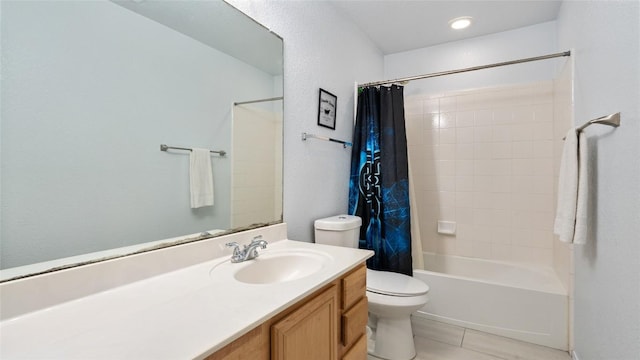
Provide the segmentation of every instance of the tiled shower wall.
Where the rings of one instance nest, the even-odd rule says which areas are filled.
[[[554,186],[558,180],[554,170],[554,140],[554,111],[554,85],[553,80],[531,84],[456,92],[434,95],[411,96],[405,99],[405,109],[409,155],[416,193],[423,251],[482,258],[530,263],[552,266],[554,261],[554,237],[552,233],[555,208]],[[437,220],[456,221],[456,235],[442,235],[437,232]]]
[[[234,106],[233,117],[233,144],[231,156],[233,160],[232,173],[232,199],[231,228],[258,223],[266,223],[282,219],[282,113],[278,111],[266,110],[261,106],[253,104]]]

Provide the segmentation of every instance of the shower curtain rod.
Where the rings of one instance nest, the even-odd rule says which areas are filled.
[[[272,97],[274,98],[270,98],[255,100],[240,102],[234,102],[234,106],[247,104],[263,102],[274,101],[279,100],[283,100],[283,97]]]
[[[460,73],[474,71],[484,69],[516,64],[534,61],[549,59],[559,57],[563,57],[572,55],[570,51],[563,52],[527,58],[504,62],[472,67],[447,71],[433,73],[415,76],[396,79],[371,82],[358,85],[359,88],[389,84],[406,82],[414,80],[429,78]]]

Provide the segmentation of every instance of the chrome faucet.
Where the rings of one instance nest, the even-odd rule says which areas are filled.
[[[228,247],[233,247],[233,254],[231,258],[231,263],[237,263],[253,259],[259,256],[257,249],[259,247],[262,249],[266,249],[268,243],[264,240],[263,240],[261,235],[257,235],[259,236],[254,237],[249,245],[244,245],[243,250],[240,249],[240,245],[236,242],[232,242],[225,244]]]

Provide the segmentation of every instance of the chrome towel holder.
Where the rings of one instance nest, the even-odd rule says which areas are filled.
[[[620,126],[621,116],[620,112],[604,116],[594,119],[588,121],[579,127],[576,128],[576,132],[579,133],[589,126],[594,124],[607,125],[612,127],[616,127],[616,128]],[[563,137],[563,141],[564,139],[567,137]]]
[[[334,142],[339,143],[343,145],[343,148],[346,148],[348,146],[353,146],[351,142],[349,142],[332,138],[328,137],[321,136],[304,132],[302,134],[302,140],[305,141],[309,138],[314,138],[322,140]]]
[[[192,151],[192,148],[177,147],[169,146],[165,144],[161,144],[160,146],[160,150],[162,151],[166,151],[170,149],[183,150],[188,151]],[[216,153],[223,157],[226,155],[226,151],[222,150],[210,150],[211,153]]]

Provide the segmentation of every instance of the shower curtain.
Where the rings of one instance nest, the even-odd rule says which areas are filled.
[[[366,262],[369,269],[398,272],[412,276],[411,235],[408,165],[404,109],[403,86],[394,85],[390,87],[374,87],[364,88],[359,94],[352,156],[349,195],[349,213],[361,217],[363,221],[360,232],[360,248],[375,250],[375,255]]]

